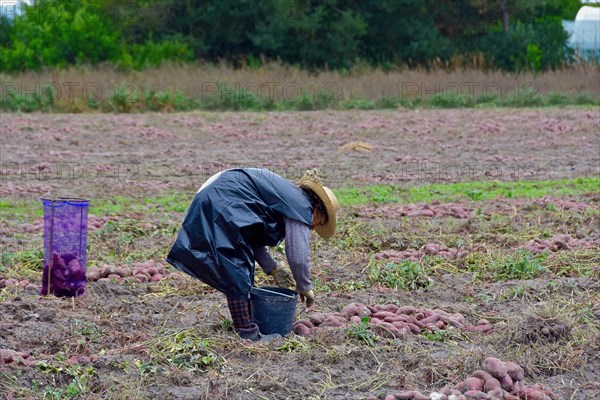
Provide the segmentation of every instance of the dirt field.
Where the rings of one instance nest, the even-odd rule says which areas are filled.
[[[3,251],[0,286],[0,399],[334,399],[401,398],[401,393],[415,389],[427,396],[465,380],[490,356],[521,365],[526,385],[540,384],[553,390],[558,399],[588,400],[600,397],[600,188],[576,195],[483,199],[472,193],[460,201],[405,204],[369,203],[343,207],[336,236],[329,243],[313,238],[313,275],[317,300],[313,310],[298,306],[298,319],[314,318],[316,312],[334,313],[355,302],[371,306],[389,303],[462,315],[464,323],[395,334],[364,323],[342,322],[340,327],[322,325],[306,337],[292,334],[286,339],[266,344],[243,342],[233,334],[224,296],[209,287],[175,271],[163,261],[194,193],[204,180],[221,169],[242,166],[263,166],[294,180],[308,167],[320,167],[326,183],[336,190],[379,184],[396,184],[401,188],[472,181],[540,181],[599,176],[600,170],[600,115],[597,108],[550,109],[422,110],[283,113],[213,113],[105,115],[4,114],[0,117],[2,166],[0,240]],[[150,283],[114,278],[89,282],[85,297],[76,300],[40,297],[42,227],[40,195],[83,195],[92,199],[88,245],[88,267],[163,268],[159,282]],[[372,152],[348,144],[358,141],[372,146]],[[267,278],[259,273],[258,284],[267,284]],[[6,284],[14,278],[24,286]]]

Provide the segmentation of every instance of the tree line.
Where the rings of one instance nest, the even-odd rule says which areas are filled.
[[[0,71],[36,70],[41,68],[110,63],[125,69],[140,69],[159,66],[163,61],[188,62],[199,60],[210,62],[226,62],[236,65],[260,66],[264,60],[274,60],[307,69],[347,69],[361,63],[388,69],[399,67],[459,65],[492,68],[510,71],[557,69],[573,60],[573,51],[567,46],[568,36],[561,24],[561,19],[573,19],[581,5],[580,0],[36,0],[11,14],[5,8],[0,23]]]

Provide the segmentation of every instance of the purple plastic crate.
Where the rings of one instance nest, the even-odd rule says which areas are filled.
[[[44,262],[41,295],[53,294],[59,297],[79,297],[85,294],[86,284],[86,249],[89,200],[76,198],[59,198],[55,199],[41,198],[44,214]]]

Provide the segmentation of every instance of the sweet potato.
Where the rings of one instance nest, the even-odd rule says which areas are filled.
[[[342,322],[341,322],[332,315],[331,315],[319,326],[322,327],[341,327],[343,326]]]
[[[517,364],[509,361],[505,363],[507,370],[508,375],[510,376],[513,381],[513,382],[520,381],[524,379],[524,372],[522,368]]]
[[[358,325],[362,323],[362,319],[358,315],[354,315],[350,317],[350,322]]]
[[[414,399],[415,393],[415,391],[403,391],[405,392],[400,392],[395,394],[396,398],[400,400],[410,400]]]
[[[106,277],[110,280],[114,280],[119,281],[121,278],[121,276],[117,274],[111,274]]]
[[[484,385],[484,381],[482,379],[475,377],[468,377],[464,382],[464,383],[468,389],[469,390],[475,390],[479,391],[483,390]]]
[[[314,326],[318,326],[326,320],[329,315],[328,313],[322,313],[319,312],[315,313],[311,313],[308,317],[311,322]]]
[[[471,375],[484,381],[484,384],[487,380],[491,379],[495,379],[493,376],[486,371],[482,370],[475,370]]]
[[[483,361],[482,365],[483,369],[493,376],[499,380],[503,378],[507,375],[507,367],[504,362],[494,357],[488,357]]]
[[[440,319],[440,315],[437,313],[427,317],[420,320],[421,322],[422,323],[426,325],[429,324],[433,324],[439,320]]]
[[[405,320],[396,315],[392,316],[389,316],[384,318],[383,320],[386,322],[392,323],[397,322],[402,322],[402,323],[406,322]]]
[[[467,399],[478,400],[487,400],[491,398],[488,394],[481,391],[475,390],[470,390],[466,392],[465,391],[464,395]]]
[[[426,396],[421,393],[417,391],[416,391],[414,396],[413,399],[416,400],[428,400],[431,398],[427,396]]]
[[[525,393],[525,398],[528,400],[552,400],[547,395],[540,391],[538,391],[534,389],[528,388]]]
[[[491,379],[486,380],[484,384],[484,391],[487,392],[497,389],[501,389],[501,386],[499,381],[495,378],[491,378]]]
[[[86,275],[88,281],[92,282],[97,281],[100,277],[100,270],[97,268],[89,268]]]
[[[417,334],[418,334],[421,332],[421,328],[420,328],[416,325],[409,322],[404,324],[409,328],[409,329],[412,333]]]
[[[445,329],[446,327],[446,323],[444,321],[440,320],[439,320],[434,323],[435,327],[439,329]]]
[[[372,318],[377,318],[383,320],[387,317],[390,317],[395,319],[398,317],[395,313],[387,311],[379,311],[376,313],[372,314]]]
[[[509,375],[508,374],[503,377],[503,378],[499,380],[501,385],[501,388],[506,391],[510,392],[512,390],[513,386],[513,382]]]
[[[309,328],[309,329],[314,327],[310,320],[306,319],[301,319],[294,322],[294,326],[298,324],[300,324],[304,325]]]
[[[389,394],[385,396],[384,400],[397,400],[396,396],[392,395],[393,394]],[[412,397],[411,398],[412,400]]]
[[[459,382],[459,383],[455,385],[454,390],[456,390],[460,392],[460,393],[464,393],[468,391],[469,389],[466,383],[466,382],[462,381],[464,382]]]
[[[403,337],[401,332],[393,325],[389,323],[380,320],[374,319],[370,321],[372,330],[382,337],[391,338],[399,338]]]
[[[456,328],[461,328],[465,325],[464,324],[456,319],[455,318],[442,316],[441,318],[440,316],[440,321],[444,321],[447,324],[452,326]]]
[[[521,396],[521,393],[524,397],[527,388],[524,384],[519,381],[515,381],[513,384],[513,388],[511,392],[511,394],[513,394],[519,397]]]
[[[403,314],[408,315],[415,314],[417,310],[415,307],[411,306],[402,306],[397,309],[396,314]]]
[[[413,316],[411,316],[409,322],[415,325],[421,329],[423,329],[425,327],[424,324],[423,324]]]
[[[310,336],[311,332],[310,328],[303,324],[295,324],[293,328],[294,333],[301,336]]]
[[[505,391],[503,394],[503,397],[498,397],[499,399],[510,400],[520,400],[519,397],[514,395],[510,393]]]
[[[136,276],[135,274],[135,278],[138,282],[143,283],[148,282],[148,278],[145,274],[139,273]]]
[[[360,317],[367,317],[371,316],[372,312],[370,311],[368,307],[363,304],[359,303],[351,303],[339,313],[349,319],[351,316],[356,315]]]
[[[346,316],[347,318],[351,318],[353,316],[357,316],[359,312],[359,311],[355,303],[350,304],[340,311],[340,314]]]
[[[373,306],[379,311],[385,311],[395,313],[398,309],[399,308],[395,305],[390,303],[386,304],[382,304]]]
[[[119,275],[121,277],[125,277],[130,275],[131,274],[131,270],[121,267],[117,267],[119,268],[115,268],[115,274]]]
[[[153,275],[152,276],[150,280],[152,282],[157,282],[163,279],[163,275],[158,273]]]
[[[150,267],[146,269],[146,272],[151,275],[154,275],[158,273],[157,269],[153,267]]]
[[[496,389],[489,391],[488,394],[492,400],[499,400],[504,398],[504,391],[501,389]]]

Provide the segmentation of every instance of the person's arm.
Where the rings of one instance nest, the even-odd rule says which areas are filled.
[[[266,274],[270,274],[277,266],[276,262],[269,253],[265,245],[260,247],[254,248],[254,256],[256,261],[264,271]]]
[[[285,228],[286,232],[285,241],[285,251],[287,260],[296,283],[297,290],[300,292],[308,292],[312,290],[312,283],[310,279],[311,266],[310,265],[310,227],[304,223],[293,219],[285,218]]]

